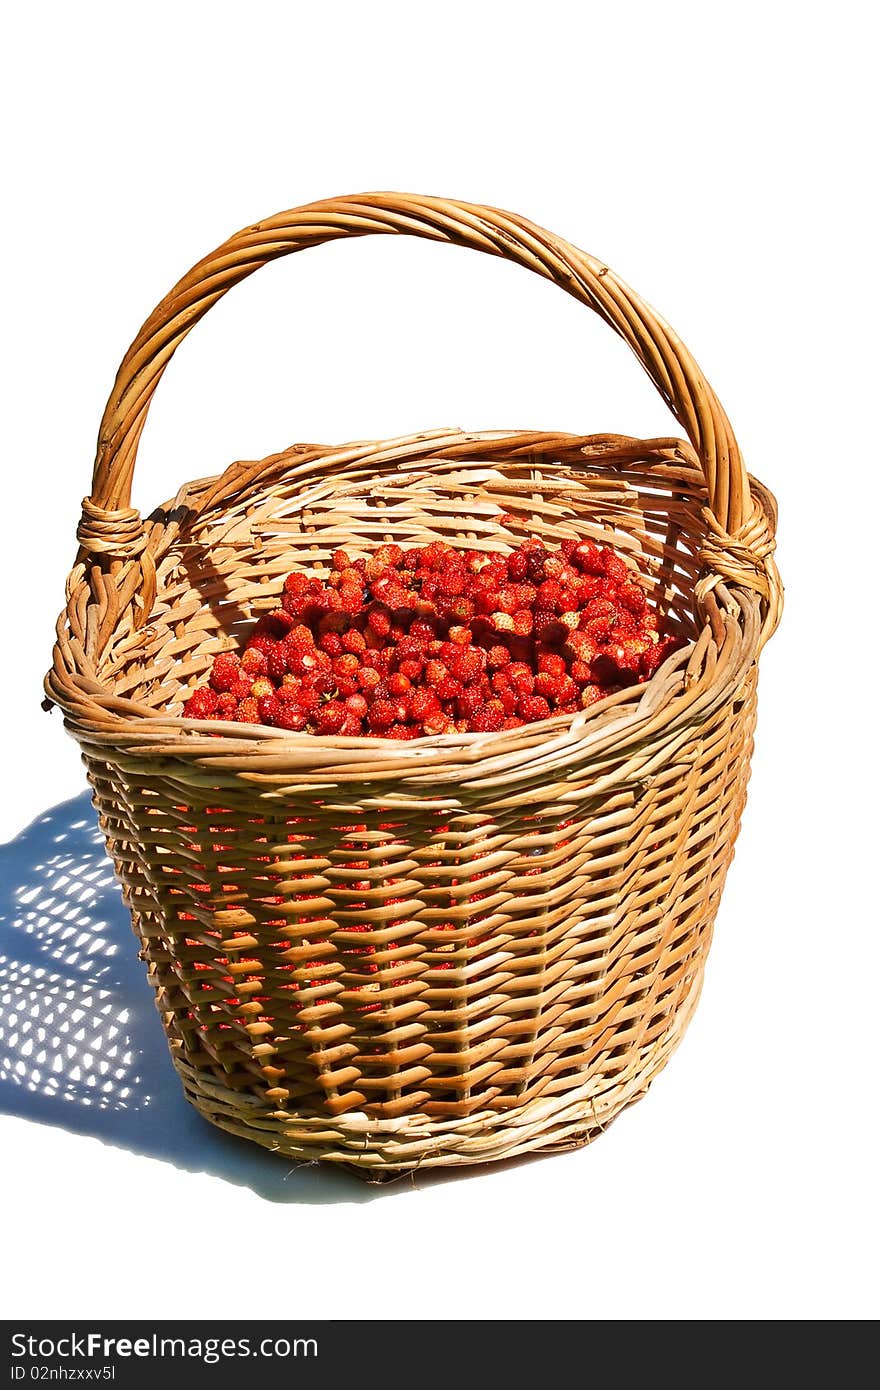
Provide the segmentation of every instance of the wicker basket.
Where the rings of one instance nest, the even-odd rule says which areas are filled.
[[[374,1177],[423,1165],[472,1164],[585,1143],[642,1094],[679,1042],[697,1002],[712,928],[744,801],[755,718],[757,655],[780,615],[781,590],[773,561],[774,499],[746,473],[726,416],[690,355],[668,327],[601,263],[520,217],[493,209],[426,197],[378,193],[315,203],[245,229],[196,266],[155,310],[125,358],[107,407],[46,691],[81,746],[100,819],[188,1098],[209,1121],[291,1158],[340,1161]],[[304,445],[190,484],[145,520],[128,504],[136,450],[152,395],[175,348],[216,299],[267,261],[335,238],[380,233],[410,234],[503,256],[553,281],[602,316],[628,343],[691,440],[449,431],[335,447]],[[507,550],[529,537],[594,537],[635,559],[672,627],[690,640],[647,684],[621,691],[583,712],[496,734],[445,735],[408,742],[318,737],[180,718],[182,705],[215,656],[276,601],[285,575],[298,563],[322,571],[337,546],[362,554],[383,541]]]

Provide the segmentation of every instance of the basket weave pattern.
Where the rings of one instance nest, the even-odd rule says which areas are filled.
[[[782,595],[772,558],[775,504],[745,471],[724,413],[682,344],[605,266],[510,213],[388,193],[315,204],[245,230],[192,270],[150,318],[123,363],[107,410],[46,691],[81,745],[97,807],[187,1095],[212,1122],[291,1157],[341,1161],[377,1175],[420,1165],[472,1163],[583,1143],[643,1092],[683,1035],[699,993],[712,927],[744,804],[754,725],[758,652],[778,619]],[[629,342],[687,432],[690,440],[446,431],[332,448],[308,444],[188,485],[144,522],[128,503],[136,448],[154,388],[178,342],[224,291],[267,260],[335,237],[379,232],[414,234],[507,256],[560,284],[602,315]],[[552,543],[583,536],[614,547],[647,575],[655,604],[690,642],[651,679],[581,712],[498,734],[445,735],[409,743],[289,734],[273,729],[182,720],[180,709],[218,651],[233,647],[254,618],[276,606],[285,575],[297,565],[324,571],[338,546],[363,555],[384,541],[507,550],[534,534]]]

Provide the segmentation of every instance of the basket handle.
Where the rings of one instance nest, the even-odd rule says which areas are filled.
[[[690,353],[669,327],[601,262],[519,216],[493,208],[432,197],[392,193],[372,193],[325,200],[282,213],[238,232],[198,264],[176,285],[147,320],[121,363],[101,424],[90,499],[86,499],[78,535],[87,552],[120,558],[141,552],[144,542],[140,515],[130,507],[131,485],[138,444],[153,394],[175,349],[209,308],[233,286],[270,260],[341,237],[396,233],[465,246],[513,261],[556,283],[601,316],[631,348],[693,444],[701,464],[716,525],[721,533],[734,536],[748,521],[753,511],[747,474],[727,416]]]

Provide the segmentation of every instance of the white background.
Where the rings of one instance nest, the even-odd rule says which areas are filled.
[[[126,925],[113,907],[103,951],[138,1006],[116,1024],[130,1107],[103,1112],[27,1090],[8,1019],[0,1043],[0,1138],[5,1166],[1,1310],[9,1317],[281,1317],[663,1319],[865,1319],[878,1315],[876,760],[877,285],[874,211],[877,120],[865,3],[591,4],[166,4],[22,5],[6,16],[2,81],[4,321],[2,335],[4,487],[3,837],[13,841],[42,812],[50,829],[77,814],[52,810],[85,788],[76,746],[39,704],[99,419],[118,361],[146,314],[190,264],[243,224],[321,196],[391,187],[506,205],[604,258],[671,321],[722,396],[753,472],[777,493],[787,612],[765,655],[750,802],[719,916],[701,1004],[684,1042],[650,1092],[588,1150],[471,1175],[372,1189],[335,1172],[297,1170],[206,1127],[181,1102]],[[386,237],[326,247],[272,266],[229,295],[183,346],[159,390],[141,448],[134,501],[149,509],[181,482],[301,440],[342,441],[441,425],[670,433],[674,424],[627,352],[588,311],[525,272],[484,257]],[[0,956],[13,969],[20,896],[38,883],[49,851],[34,831],[5,851]],[[45,963],[74,994],[89,976],[50,934]],[[103,929],[56,872],[52,912]]]

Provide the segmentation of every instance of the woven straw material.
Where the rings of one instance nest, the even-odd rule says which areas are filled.
[[[781,589],[773,561],[775,503],[745,471],[725,414],[681,342],[605,266],[510,213],[433,199],[380,193],[312,205],[244,230],[192,270],[150,317],[123,363],[106,413],[46,690],[81,746],[103,831],[139,938],[178,1071],[191,1102],[215,1124],[294,1159],[339,1161],[376,1177],[419,1166],[470,1164],[585,1143],[642,1093],[681,1039],[698,997],[712,929],[744,802],[753,737],[758,653],[780,617]],[[129,503],[137,444],[155,387],[178,342],[225,290],[269,259],[342,235],[408,233],[504,255],[557,282],[603,316],[630,344],[690,436],[685,440],[439,430],[401,439],[332,447],[305,445],[189,484],[144,522]],[[219,651],[237,647],[254,619],[277,605],[285,575],[297,566],[322,574],[337,547],[363,556],[385,541],[507,551],[534,535],[553,545],[574,536],[613,546],[645,574],[654,603],[687,642],[647,684],[622,691],[580,713],[494,734],[451,734],[409,742],[325,737],[181,718],[182,706]]]

